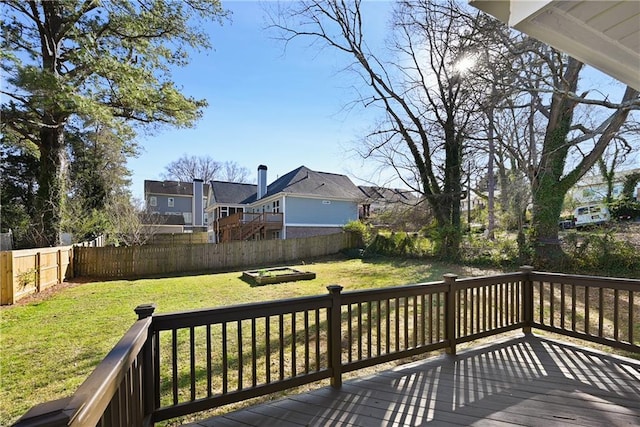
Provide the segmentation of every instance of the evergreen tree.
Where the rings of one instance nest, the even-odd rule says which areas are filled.
[[[81,131],[90,123],[99,123],[123,141],[130,141],[138,128],[152,125],[191,126],[199,117],[206,102],[183,95],[172,80],[171,67],[188,65],[189,51],[210,47],[203,23],[208,20],[221,18],[225,15],[218,0],[144,0],[117,2],[103,2],[87,0],[41,1],[7,0],[0,5],[3,18],[1,66],[6,83],[2,91],[2,132],[12,132],[22,141],[36,147],[38,171],[33,224],[41,233],[40,245],[57,245],[62,224],[68,147],[75,137],[82,141]]]

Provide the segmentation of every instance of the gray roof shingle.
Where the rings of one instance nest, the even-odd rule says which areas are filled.
[[[193,196],[193,182],[164,181],[144,180],[144,191],[145,195],[150,194],[165,194],[172,195]],[[203,192],[205,196],[208,193],[209,189],[209,184],[205,183],[203,185]]]
[[[213,197],[212,203],[217,203],[229,205],[249,204],[251,199],[255,200],[258,185],[241,183],[218,181],[211,181],[210,184],[212,189]]]
[[[299,167],[277,179],[267,187],[267,192],[264,197],[272,196],[279,193],[283,193],[338,199],[359,200],[363,198],[362,193],[347,176],[338,174],[314,171],[304,166]],[[217,181],[210,181],[213,197],[210,203],[231,204],[250,204],[257,201],[257,185]]]
[[[268,186],[266,196],[270,196],[282,192],[293,194],[316,196],[341,199],[361,199],[362,195],[359,190],[348,177],[344,175],[322,172],[318,172],[311,170],[304,166],[300,167],[282,176]]]
[[[358,187],[370,202],[375,202],[401,203],[410,204],[416,204],[419,202],[419,198],[415,196],[415,194],[408,190],[393,188],[389,188],[373,186],[360,186]]]

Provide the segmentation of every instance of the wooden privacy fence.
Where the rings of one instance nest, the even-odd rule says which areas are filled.
[[[178,244],[182,245],[191,244],[201,244],[208,242],[208,232],[193,232],[191,233],[166,233],[168,234],[159,233],[151,235],[144,243],[146,245],[169,245]]]
[[[127,278],[202,271],[217,271],[287,262],[337,253],[343,249],[350,248],[355,240],[352,233],[338,233],[336,234],[299,239],[275,240],[247,241],[213,244],[171,245],[150,245],[127,247],[75,248],[74,269],[75,277],[116,278]]]
[[[71,245],[62,247],[44,248],[0,252],[0,305],[6,305],[11,304],[23,297],[40,291],[73,277],[73,253],[74,249]]]
[[[457,344],[520,328],[539,328],[634,352],[640,353],[640,280],[607,278],[534,272],[531,268],[523,268],[521,272],[459,280],[455,275],[444,275],[444,281],[342,293],[342,286],[328,286],[329,293],[324,295],[175,313],[153,315],[154,304],[137,307],[138,321],[72,397],[34,407],[17,422],[16,426],[122,426],[145,425],[329,378],[333,387],[341,387],[342,373],[439,349],[455,354]]]

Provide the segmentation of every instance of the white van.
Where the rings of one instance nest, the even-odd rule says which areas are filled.
[[[608,222],[610,219],[610,213],[607,207],[602,204],[593,204],[591,205],[581,206],[575,209],[574,214],[574,224],[577,229],[585,226],[601,224]]]

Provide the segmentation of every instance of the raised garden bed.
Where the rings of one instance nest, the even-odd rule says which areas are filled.
[[[304,280],[311,280],[316,278],[316,274],[313,272],[300,271],[289,267],[279,267],[277,268],[272,268],[243,272],[242,278],[246,281],[258,285],[271,284]]]

